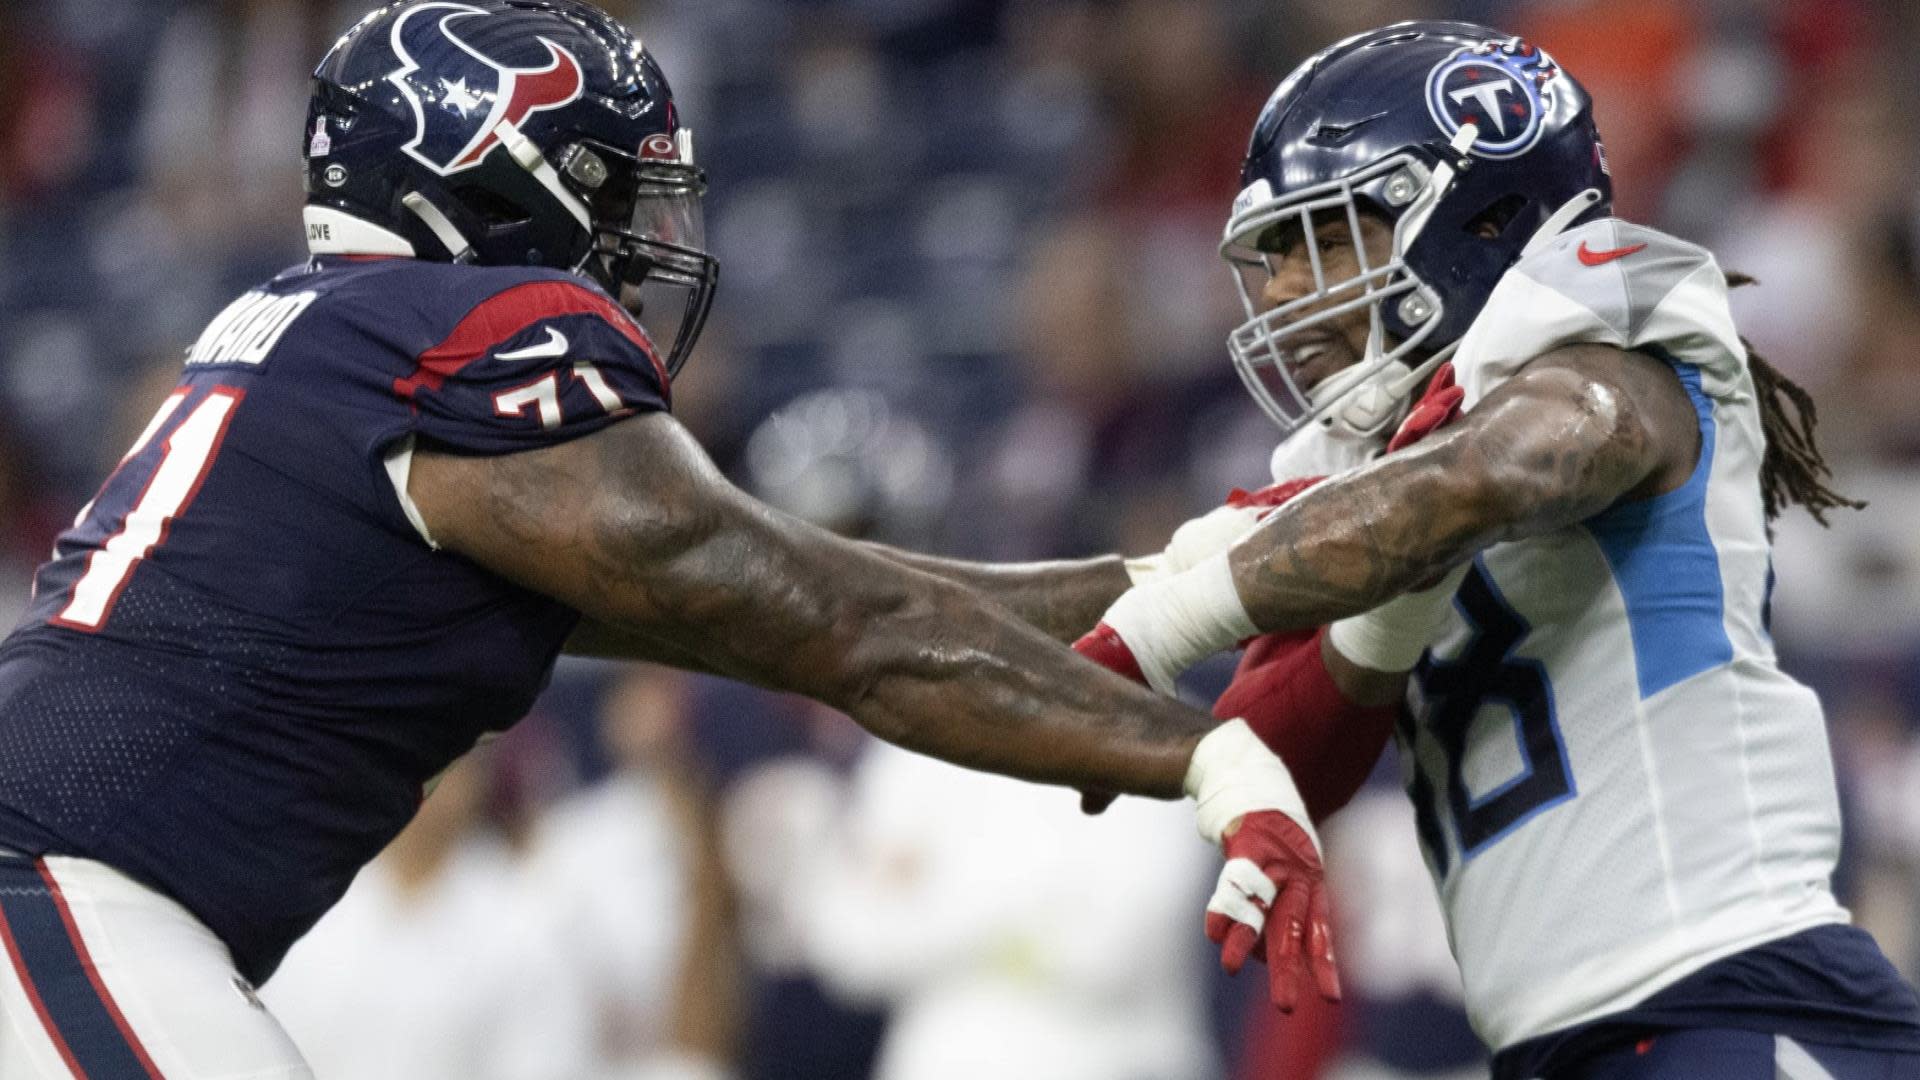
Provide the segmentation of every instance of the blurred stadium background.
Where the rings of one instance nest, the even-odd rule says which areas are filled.
[[[1174,522],[1259,479],[1272,431],[1238,387],[1221,345],[1238,307],[1214,251],[1251,119],[1280,74],[1332,38],[1404,17],[1470,17],[1533,37],[1595,91],[1624,214],[1704,243],[1763,283],[1737,297],[1747,335],[1820,401],[1823,434],[1847,488],[1874,504],[1823,533],[1801,518],[1780,529],[1775,634],[1792,668],[1824,693],[1850,813],[1843,893],[1911,976],[1920,963],[1920,559],[1920,191],[1914,183],[1920,6],[1898,0],[694,0],[609,0],[664,62],[711,177],[708,226],[725,274],[710,331],[678,388],[681,414],[735,478],[780,505],[850,531],[976,557],[1015,558],[1154,548]],[[1385,782],[1330,829],[1352,1005],[1279,1024],[1261,1005],[1261,982],[1212,976],[1197,917],[1211,862],[1176,808],[1138,804],[1082,821],[1070,795],[969,775],[873,748],[849,722],[803,703],[702,679],[568,662],[531,720],[457,772],[264,993],[327,1077],[1171,1080],[1482,1075],[1456,1007],[1443,936],[1392,785]],[[0,614],[18,610],[34,565],[172,383],[181,351],[231,295],[303,256],[297,212],[305,75],[364,0],[6,0],[0,7],[0,593]]]

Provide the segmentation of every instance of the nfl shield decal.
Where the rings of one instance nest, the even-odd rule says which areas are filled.
[[[1436,66],[1427,79],[1427,103],[1433,118],[1446,137],[1453,138],[1469,121],[1476,126],[1477,134],[1469,152],[1490,159],[1510,159],[1524,154],[1536,144],[1544,129],[1558,67],[1544,51],[1515,39],[1464,48]]]

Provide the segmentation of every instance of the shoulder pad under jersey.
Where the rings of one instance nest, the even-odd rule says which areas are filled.
[[[560,442],[595,431],[625,416],[668,408],[669,388],[666,373],[644,331],[606,293],[578,278],[549,271],[522,270],[512,276],[500,270],[499,288],[470,308],[436,344],[417,355],[412,373],[395,381],[394,392],[414,405],[416,432],[438,443],[472,453],[505,453]]]
[[[1647,350],[1672,362],[1698,365],[1712,383],[1736,381],[1744,372],[1745,352],[1733,323],[1723,271],[1707,250],[1656,230],[1608,217],[1568,231],[1520,260],[1505,275],[1464,337],[1452,362],[1468,409],[1534,358],[1567,344],[1592,343]]]

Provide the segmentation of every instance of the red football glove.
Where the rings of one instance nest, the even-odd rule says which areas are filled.
[[[1230,684],[1213,705],[1213,715],[1220,719],[1243,718],[1261,741],[1290,767],[1311,819],[1317,824],[1346,804],[1364,783],[1390,737],[1397,714],[1395,706],[1362,706],[1349,701],[1333,681],[1322,655],[1323,628],[1263,635],[1250,643]]]
[[[1147,681],[1131,651],[1117,632],[1103,621],[1072,644],[1073,650],[1101,665],[1144,686]],[[1090,815],[1100,814],[1114,802],[1117,796],[1105,792],[1083,791],[1081,795],[1081,810]]]
[[[1454,371],[1450,362],[1441,365],[1435,372],[1421,398],[1415,403],[1408,416],[1388,444],[1387,451],[1393,452],[1418,442],[1449,423],[1460,413],[1465,392],[1455,384]]]
[[[1298,1001],[1299,987],[1309,973],[1319,993],[1329,1001],[1339,1001],[1341,993],[1332,944],[1329,901],[1322,863],[1308,834],[1283,812],[1268,810],[1245,814],[1223,845],[1228,861],[1206,910],[1206,934],[1221,947],[1221,967],[1236,975],[1264,938],[1271,1001],[1284,1013],[1291,1013]]]
[[[1078,639],[1071,646],[1074,651],[1113,671],[1142,685],[1147,685],[1147,680],[1130,648],[1118,632],[1103,621]]]

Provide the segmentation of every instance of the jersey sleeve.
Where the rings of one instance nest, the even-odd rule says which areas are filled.
[[[667,375],[643,329],[604,293],[570,280],[540,279],[512,285],[475,305],[441,341],[418,355],[412,374],[395,381],[394,391],[412,405],[415,435],[459,453],[502,454],[560,443],[597,431],[627,416],[670,408]]]
[[[1733,322],[1724,274],[1708,251],[1674,237],[1617,219],[1603,219],[1566,232],[1520,261],[1503,278],[1462,341],[1453,362],[1468,410],[1535,358],[1568,344],[1604,344],[1647,351],[1671,362],[1704,366],[1709,382],[1727,384],[1741,379],[1745,355]]]

